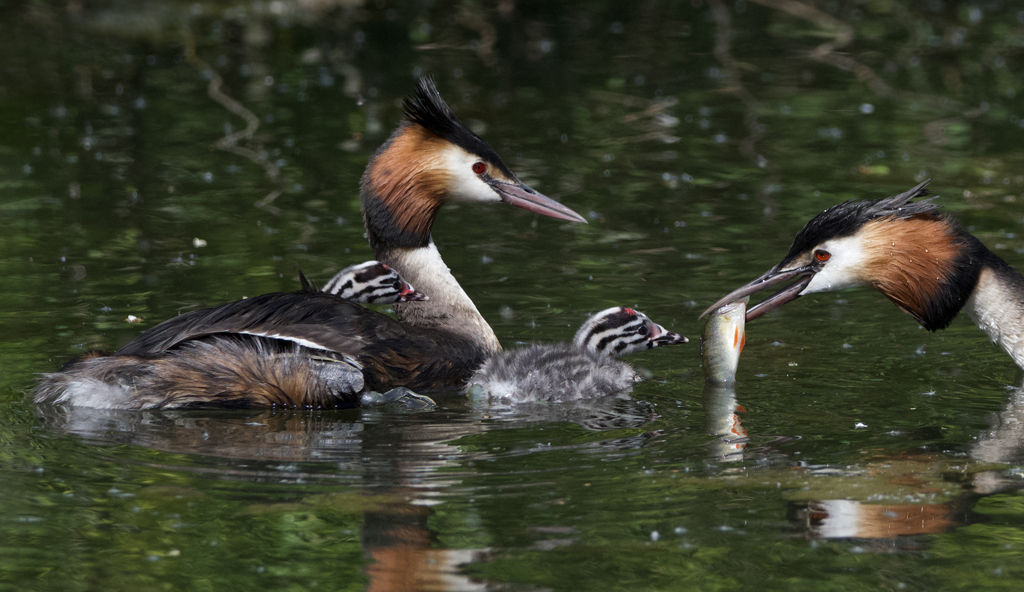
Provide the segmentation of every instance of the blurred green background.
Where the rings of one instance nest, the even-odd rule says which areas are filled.
[[[257,2],[8,2],[0,2],[0,479],[4,589],[571,590],[1019,590],[1024,572],[1024,500],[1021,496],[1021,372],[964,316],[943,333],[929,334],[879,294],[862,290],[804,298],[750,325],[736,393],[703,392],[696,316],[709,303],[777,263],[804,222],[838,200],[886,197],[929,177],[942,205],[1011,265],[1023,270],[1024,8],[1010,2],[779,0],[606,2],[312,0]],[[88,349],[112,349],[178,312],[297,286],[297,266],[317,281],[370,256],[358,209],[358,181],[367,160],[401,118],[401,102],[422,75],[431,75],[458,116],[486,139],[524,181],[588,217],[590,225],[564,224],[506,207],[448,206],[433,233],[446,261],[505,345],[569,339],[587,314],[617,304],[633,306],[693,341],[632,359],[652,374],[627,401],[509,410],[473,409],[458,392],[439,397],[440,410],[416,415],[381,411],[171,414],[35,410],[27,394],[37,375]],[[723,442],[716,433],[738,405],[749,442]]]

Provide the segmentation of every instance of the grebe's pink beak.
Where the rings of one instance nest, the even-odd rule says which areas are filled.
[[[539,214],[566,221],[587,223],[586,219],[572,210],[558,202],[538,192],[521,182],[507,182],[491,179],[489,184],[501,197],[505,203]]]

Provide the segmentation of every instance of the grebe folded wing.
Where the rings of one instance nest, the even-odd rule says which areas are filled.
[[[271,293],[229,303],[216,307],[186,313],[168,320],[146,331],[118,351],[115,355],[155,355],[169,350],[187,341],[215,334],[233,333],[267,337],[292,341],[309,348],[326,350],[358,356],[368,338],[352,328],[369,324],[363,317],[372,317],[372,322],[395,331],[401,332],[401,324],[386,316],[335,296],[321,292],[299,291],[287,293]]]

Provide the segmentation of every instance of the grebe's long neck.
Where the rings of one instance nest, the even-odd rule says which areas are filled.
[[[392,267],[405,279],[428,297],[427,301],[394,304],[399,320],[418,327],[444,330],[467,338],[488,354],[500,351],[500,345],[493,331],[444,263],[430,235],[437,212],[447,197],[446,192],[450,182],[445,167],[439,164],[438,139],[419,126],[406,123],[401,126],[373,157],[363,176],[360,196],[367,236],[376,259]]]
[[[978,326],[984,330],[992,340],[1009,353],[1019,367],[1024,368],[1024,277],[996,255],[989,252],[989,256],[983,266],[976,286],[966,304],[965,309]]]
[[[430,298],[426,301],[393,304],[399,320],[419,327],[439,329],[463,335],[476,343],[489,354],[500,351],[500,345],[493,331],[473,302],[450,272],[434,244],[431,240],[426,247],[412,248],[380,249],[375,253],[377,259],[389,265],[414,286]]]

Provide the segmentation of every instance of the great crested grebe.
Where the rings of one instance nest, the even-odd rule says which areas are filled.
[[[938,205],[931,200],[911,201],[927,194],[926,181],[904,193],[879,200],[845,202],[829,208],[811,220],[798,232],[788,253],[780,263],[758,278],[732,292],[707,309],[703,316],[723,305],[763,289],[791,280],[796,282],[748,310],[745,319],[749,321],[802,295],[868,285],[879,291],[928,330],[935,331],[947,327],[960,310],[965,308],[975,323],[1008,353],[1019,366],[1024,367],[1024,277],[991,251],[950,217],[937,213]]]
[[[485,398],[498,403],[518,403],[538,401],[571,401],[606,396],[628,389],[640,379],[633,367],[615,358],[655,347],[688,342],[687,338],[667,330],[638,311],[623,307],[613,307],[595,314],[578,330],[572,343],[537,344],[503,352],[491,357],[477,370],[469,381],[468,391],[473,398]]]
[[[430,233],[438,210],[446,201],[504,203],[561,220],[586,222],[580,215],[523,184],[501,161],[493,149],[454,116],[429,79],[421,79],[415,95],[405,101],[405,120],[370,160],[362,178],[360,195],[367,235],[376,257],[429,296],[428,300],[393,304],[399,321],[327,293],[310,289],[263,295],[181,315],[153,327],[110,356],[89,356],[69,363],[59,372],[45,375],[35,390],[34,401],[109,408],[266,407],[333,407],[358,405],[360,392],[405,387],[418,390],[461,386],[486,357],[501,350],[493,331],[444,264]]]
[[[407,282],[394,270],[388,266],[377,261],[368,261],[363,263],[350,266],[340,271],[331,278],[323,288],[323,292],[334,294],[344,299],[361,304],[386,304],[428,300],[427,296],[417,290]],[[313,288],[300,273],[303,286]]]

